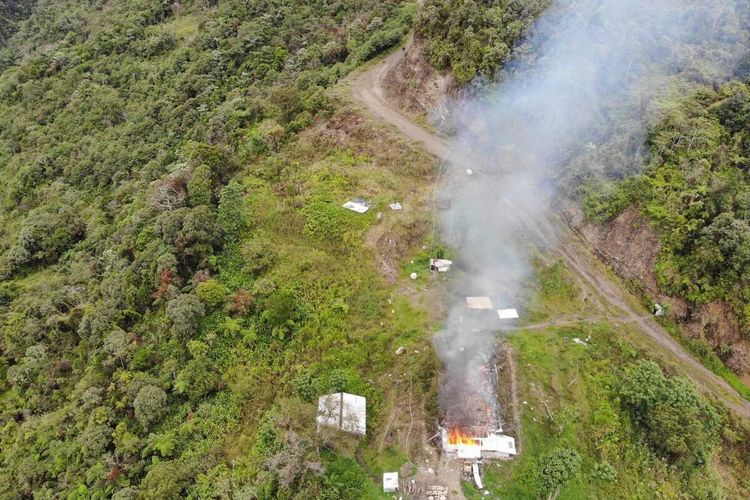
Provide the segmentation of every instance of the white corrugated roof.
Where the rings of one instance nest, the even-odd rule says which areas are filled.
[[[387,493],[397,492],[399,485],[399,476],[398,472],[387,472],[383,474],[383,491]]]
[[[466,297],[467,305],[469,309],[492,309],[492,303],[490,297]]]
[[[478,445],[474,445],[458,444],[456,447],[457,453],[457,457],[461,459],[477,459],[481,457],[482,448]]]
[[[348,201],[342,205],[342,207],[354,211],[358,213],[364,213],[368,211],[370,207],[364,203],[357,201]]]
[[[520,318],[516,309],[511,308],[509,309],[501,309],[497,310],[498,316],[501,319],[515,319]]]
[[[513,437],[500,434],[490,434],[490,435],[482,439],[482,450],[486,451],[504,453],[510,455],[516,455],[515,440]]]
[[[361,435],[366,435],[366,398],[364,397],[342,392],[321,396],[319,399],[317,421],[318,427],[322,426],[336,428],[348,432]]]

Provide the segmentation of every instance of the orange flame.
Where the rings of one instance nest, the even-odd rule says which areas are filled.
[[[448,444],[453,445],[460,445],[479,446],[479,442],[474,438],[467,435],[462,432],[460,428],[455,427],[448,431]]]

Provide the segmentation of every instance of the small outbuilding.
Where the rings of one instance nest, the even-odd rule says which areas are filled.
[[[430,259],[430,270],[440,272],[448,272],[453,262],[451,260],[443,259]]]
[[[499,319],[503,320],[512,319],[518,319],[519,317],[517,310],[513,308],[507,309],[498,309],[497,311]]]
[[[383,474],[383,491],[386,493],[393,493],[399,490],[399,472],[387,472]]]
[[[361,396],[341,392],[322,396],[319,399],[317,418],[318,429],[325,427],[333,428],[359,435],[366,435],[366,398]]]
[[[367,212],[371,208],[372,204],[364,199],[359,198],[355,198],[355,199],[348,201],[342,205],[342,207],[355,212],[362,214]]]
[[[484,296],[480,297],[466,297],[466,301],[468,309],[483,310],[493,309],[491,298]]]
[[[501,458],[509,458],[517,454],[515,443],[515,439],[513,437],[497,433],[493,433],[482,439],[482,449],[489,455],[495,455]]]

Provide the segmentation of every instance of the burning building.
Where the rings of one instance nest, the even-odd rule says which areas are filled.
[[[442,452],[449,458],[478,461],[485,459],[510,459],[517,454],[514,438],[503,434],[501,412],[497,397],[499,374],[495,359],[494,338],[506,320],[517,318],[516,309],[495,311],[491,297],[467,297],[463,311],[449,319],[447,328],[453,333],[436,339],[438,349],[446,363],[446,370],[440,393],[441,420],[440,433]],[[495,327],[488,330],[489,324]]]
[[[441,444],[443,452],[447,457],[452,458],[468,460],[493,459],[505,459],[514,457],[517,453],[514,438],[503,434],[501,429],[495,430],[480,436],[474,436],[457,428],[449,429],[441,428]]]

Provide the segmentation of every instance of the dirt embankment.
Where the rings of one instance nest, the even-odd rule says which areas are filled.
[[[409,113],[429,118],[439,118],[440,113],[448,111],[445,105],[447,97],[455,90],[454,79],[448,74],[443,74],[434,69],[427,61],[424,46],[418,39],[408,42],[403,51],[402,57],[391,67],[387,71],[383,80],[383,85],[387,99],[401,109]]]
[[[607,264],[624,280],[632,284],[657,303],[665,307],[668,316],[678,322],[691,337],[705,339],[729,368],[742,377],[746,383],[750,381],[750,342],[746,339],[731,307],[723,301],[717,300],[707,304],[696,306],[678,297],[669,296],[660,290],[654,270],[660,250],[659,238],[646,219],[640,215],[635,207],[630,207],[610,222],[600,225],[586,222],[580,209],[573,203],[567,203],[565,213],[567,221],[599,258]]]

